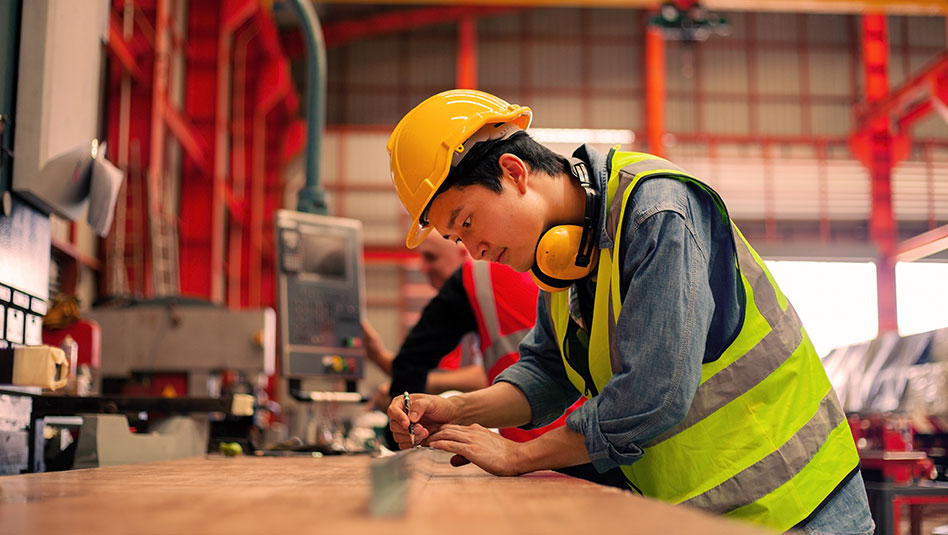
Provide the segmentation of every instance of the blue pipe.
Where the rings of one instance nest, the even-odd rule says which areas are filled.
[[[306,91],[307,127],[305,182],[298,194],[297,211],[324,215],[328,212],[324,192],[319,184],[321,143],[325,126],[327,61],[324,40],[319,21],[311,0],[290,0],[296,11],[305,37],[307,48],[307,86]]]

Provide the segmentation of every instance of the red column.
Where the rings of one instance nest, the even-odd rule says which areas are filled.
[[[648,150],[653,154],[660,157],[665,157],[666,153],[663,138],[665,131],[665,42],[660,29],[649,26],[646,31],[645,48],[645,117],[647,134]]]
[[[458,27],[457,83],[457,88],[464,89],[477,89],[477,54],[476,31],[476,19],[474,15],[469,14],[464,16],[459,20]]]
[[[891,182],[892,170],[896,162],[894,153],[895,145],[888,117],[880,117],[869,122],[861,132],[854,136],[853,143],[854,150],[867,168],[870,176],[871,198],[870,235],[879,248],[879,256],[876,264],[877,278],[879,333],[897,331],[897,320],[895,274],[895,251],[897,239],[897,229],[893,211]],[[885,98],[888,92],[887,67],[889,53],[886,16],[882,14],[867,14],[862,19],[862,45],[866,100],[869,105]]]
[[[184,111],[195,128],[196,134],[208,148],[212,148],[209,154],[212,170],[202,169],[189,160],[183,162],[181,176],[179,241],[181,295],[211,299],[212,229],[213,225],[212,206],[214,194],[214,172],[221,164],[217,151],[215,134],[217,103],[217,91],[209,88],[216,88],[219,38],[222,22],[222,1],[202,1],[189,3],[188,12],[187,72],[185,76],[186,97],[184,103]]]

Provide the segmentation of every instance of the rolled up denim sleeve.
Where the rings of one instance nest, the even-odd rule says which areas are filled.
[[[559,418],[570,405],[575,402],[579,394],[566,375],[549,319],[549,314],[545,300],[541,296],[537,304],[537,322],[520,343],[520,359],[500,373],[493,383],[506,382],[512,384],[522,391],[527,399],[531,409],[532,418],[530,423],[520,427],[524,429],[532,429],[544,426]]]
[[[592,463],[601,472],[634,462],[641,457],[646,443],[683,419],[687,414],[700,380],[702,359],[714,308],[709,279],[707,247],[695,233],[689,216],[687,196],[679,189],[671,188],[681,194],[674,200],[626,215],[622,241],[625,252],[621,279],[629,284],[625,290],[616,330],[616,348],[620,368],[598,395],[573,412],[565,421],[569,429],[582,434]]]

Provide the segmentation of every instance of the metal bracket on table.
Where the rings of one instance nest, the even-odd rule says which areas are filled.
[[[432,476],[434,463],[448,462],[452,454],[426,447],[416,447],[389,454],[373,459],[370,465],[371,492],[370,509],[372,516],[384,516],[405,515],[411,496]]]
[[[412,449],[373,459],[370,465],[371,490],[370,511],[373,516],[392,516],[403,515],[406,509],[412,471],[411,459],[421,448],[412,448]]]

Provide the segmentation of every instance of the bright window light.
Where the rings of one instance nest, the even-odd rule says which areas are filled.
[[[870,340],[876,337],[878,332],[876,273],[874,263],[836,262],[765,261],[774,278],[797,312],[819,355],[824,356],[836,347]]]
[[[948,263],[905,263],[901,262],[896,264],[897,309],[899,333],[903,336],[948,327]]]
[[[635,139],[635,133],[631,130],[607,129],[584,129],[562,128],[530,128],[528,132],[532,138],[541,143],[549,143],[580,144],[584,143],[613,145],[617,144],[628,145],[633,143]]]

